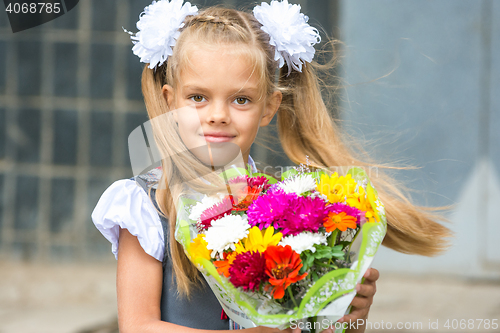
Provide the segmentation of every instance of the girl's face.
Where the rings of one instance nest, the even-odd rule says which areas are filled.
[[[188,65],[181,69],[178,84],[175,90],[169,85],[163,86],[163,93],[171,110],[189,106],[194,107],[199,119],[179,119],[179,126],[189,127],[189,138],[182,137],[189,148],[209,145],[216,146],[220,142],[236,144],[241,151],[244,162],[248,164],[248,156],[250,148],[256,137],[259,127],[269,125],[281,102],[281,93],[277,91],[265,98],[260,98],[260,87],[261,81],[256,73],[252,73],[254,65],[243,52],[234,51],[232,46],[208,47],[204,44],[198,44],[199,48],[188,52],[189,60],[185,61]]]

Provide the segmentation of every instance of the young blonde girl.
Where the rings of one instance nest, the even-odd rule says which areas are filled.
[[[175,38],[169,45],[171,52],[164,56],[148,57],[138,41],[133,51],[146,63],[142,76],[142,89],[150,120],[187,105],[196,106],[206,141],[218,141],[222,135],[239,146],[244,160],[256,171],[255,165],[248,153],[260,127],[267,126],[276,114],[279,138],[285,153],[295,164],[305,163],[308,155],[310,165],[320,168],[351,165],[368,167],[376,165],[358,159],[343,142],[341,132],[321,96],[319,80],[316,71],[319,65],[306,56],[297,63],[291,57],[286,59],[286,67],[277,54],[278,44],[271,44],[270,31],[254,14],[215,6],[198,12],[191,7],[181,7],[188,10]],[[229,325],[217,316],[221,308],[174,236],[176,216],[175,200],[180,194],[176,189],[168,190],[168,184],[173,175],[190,180],[203,168],[194,156],[184,156],[183,158],[162,160],[162,174],[157,176],[157,187],[147,185],[142,190],[131,180],[120,180],[111,185],[102,196],[92,215],[96,227],[113,243],[113,251],[118,258],[117,279],[118,313],[120,332],[192,332],[193,328],[218,329],[229,329]],[[389,177],[379,173],[379,177],[372,179],[386,208],[388,220],[388,232],[382,244],[397,251],[428,256],[437,254],[447,246],[443,239],[449,235],[449,230],[435,221],[440,217],[428,208],[414,206],[400,192]],[[341,321],[366,319],[374,296],[378,270],[370,269],[365,276],[365,283],[356,287],[358,294],[352,302],[354,312]],[[165,155],[172,156],[182,141],[159,123],[153,126],[156,142]],[[247,329],[253,332],[273,332],[278,330],[262,327]],[[346,332],[363,332],[365,327],[361,326]],[[195,182],[195,188],[204,188],[204,181]],[[155,226],[159,233],[151,233],[147,226]],[[277,81],[274,75],[279,68]]]

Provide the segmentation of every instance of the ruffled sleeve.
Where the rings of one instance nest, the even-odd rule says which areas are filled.
[[[132,235],[137,236],[140,244],[146,253],[160,261],[163,261],[164,251],[164,236],[160,218],[153,204],[144,190],[137,185],[135,181],[129,179],[117,180],[105,190],[92,213],[91,217],[95,226],[112,245],[112,252],[118,259],[119,228],[126,228]]]

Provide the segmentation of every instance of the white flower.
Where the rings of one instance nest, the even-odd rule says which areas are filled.
[[[263,25],[261,29],[270,35],[270,44],[275,46],[275,61],[279,60],[279,68],[283,66],[286,60],[288,67],[288,74],[290,74],[292,66],[296,70],[302,72],[302,61],[312,62],[315,51],[313,45],[320,42],[321,38],[317,29],[311,26],[307,22],[309,18],[300,12],[300,5],[295,5],[289,4],[287,0],[279,1],[272,0],[270,4],[264,2],[254,8],[253,13],[255,18]]]
[[[205,195],[202,200],[195,205],[191,210],[189,217],[192,220],[199,222],[202,214],[205,210],[210,208],[219,203],[222,202],[223,198],[224,198],[224,194],[220,194],[217,196],[210,196],[210,197]]]
[[[310,196],[311,198],[315,198],[318,197],[322,199],[326,202],[330,202],[329,201],[327,196],[323,194],[318,191],[313,191]]]
[[[287,178],[282,182],[278,183],[278,187],[286,193],[295,193],[298,195],[308,191],[311,191],[317,187],[316,181],[311,175],[307,174],[305,175],[300,175],[288,178]]]
[[[134,35],[130,32],[134,45],[132,49],[133,53],[140,57],[140,61],[144,63],[149,63],[149,68],[153,69],[155,66],[163,64],[169,56],[173,54],[172,49],[180,33],[179,29],[185,26],[183,22],[186,16],[198,14],[198,10],[196,6],[192,6],[188,1],[184,5],[182,0],[161,0],[155,1],[144,9],[137,24],[138,32]]]
[[[214,259],[217,253],[222,257],[224,250],[230,249],[235,250],[235,244],[240,240],[244,238],[248,235],[250,226],[245,215],[243,216],[226,214],[225,216],[214,221],[212,221],[211,227],[209,227],[205,233],[205,240],[207,243],[207,249],[212,250],[211,255]]]
[[[300,254],[302,252],[306,250],[310,250],[314,253],[316,251],[315,244],[327,244],[327,234],[319,233],[314,233],[306,231],[294,236],[292,235],[285,237],[280,241],[279,245],[285,246],[290,245],[292,249],[296,252]]]

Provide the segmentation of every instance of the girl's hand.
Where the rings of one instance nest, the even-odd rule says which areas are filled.
[[[359,319],[367,320],[370,307],[373,302],[373,298],[376,292],[376,282],[379,277],[379,270],[370,267],[364,275],[365,281],[361,284],[357,284],[356,288],[357,294],[351,303],[352,309],[351,313],[342,317],[342,318],[337,321],[341,323],[345,322],[347,323],[351,322],[355,322]],[[357,327],[357,330],[352,331],[352,330],[347,329],[346,332],[364,332],[364,325],[361,327]],[[333,333],[334,329],[330,328],[323,331],[323,333]]]
[[[338,321],[341,322],[355,321],[358,319],[367,319],[370,307],[373,302],[373,299],[376,292],[376,282],[379,277],[379,270],[370,267],[364,275],[365,281],[361,284],[357,284],[356,288],[357,292],[356,296],[351,303],[352,309],[351,313],[343,317]]]
[[[271,328],[262,326],[260,326],[261,330],[260,329],[259,333],[301,333],[301,329],[299,328],[292,329],[290,328],[283,330],[279,330],[275,328]]]
[[[355,322],[359,319],[367,320],[370,307],[373,302],[373,298],[376,292],[376,282],[379,277],[379,270],[370,267],[364,275],[365,281],[361,284],[356,285],[357,294],[351,303],[352,309],[351,313],[342,317],[338,322],[342,323],[344,322],[349,323],[350,321]],[[292,329],[287,329],[282,331],[275,329],[260,326],[261,330],[258,332],[265,333],[276,333],[281,332],[298,333],[302,332],[300,328]],[[357,327],[354,331],[347,329],[346,332],[364,332],[365,324],[361,327]],[[334,333],[335,329],[332,327],[321,332],[323,333]]]

